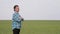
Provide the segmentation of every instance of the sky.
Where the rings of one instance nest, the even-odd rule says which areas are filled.
[[[60,20],[60,3],[59,5],[60,1],[60,0],[0,0],[0,20],[11,20],[12,18],[12,14],[14,13],[13,8],[14,5],[19,5],[20,9],[20,10],[19,14],[26,20]]]

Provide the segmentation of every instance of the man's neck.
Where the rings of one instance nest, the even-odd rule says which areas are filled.
[[[16,12],[14,13],[20,13],[18,12],[14,11]]]

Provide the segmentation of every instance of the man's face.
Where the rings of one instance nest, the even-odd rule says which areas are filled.
[[[17,12],[19,12],[19,7],[16,7],[15,10]]]

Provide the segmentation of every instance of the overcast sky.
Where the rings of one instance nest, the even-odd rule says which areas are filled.
[[[19,12],[22,17],[26,20],[60,20],[60,0],[0,0],[0,20],[11,20],[12,19],[12,15],[14,11],[13,10],[13,6],[17,4],[18,5],[20,6],[20,12]]]

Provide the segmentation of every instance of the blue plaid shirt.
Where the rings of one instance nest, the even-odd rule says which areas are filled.
[[[20,29],[21,27],[21,19],[19,13],[15,12],[13,15],[12,20],[12,29],[16,29],[14,28]]]

